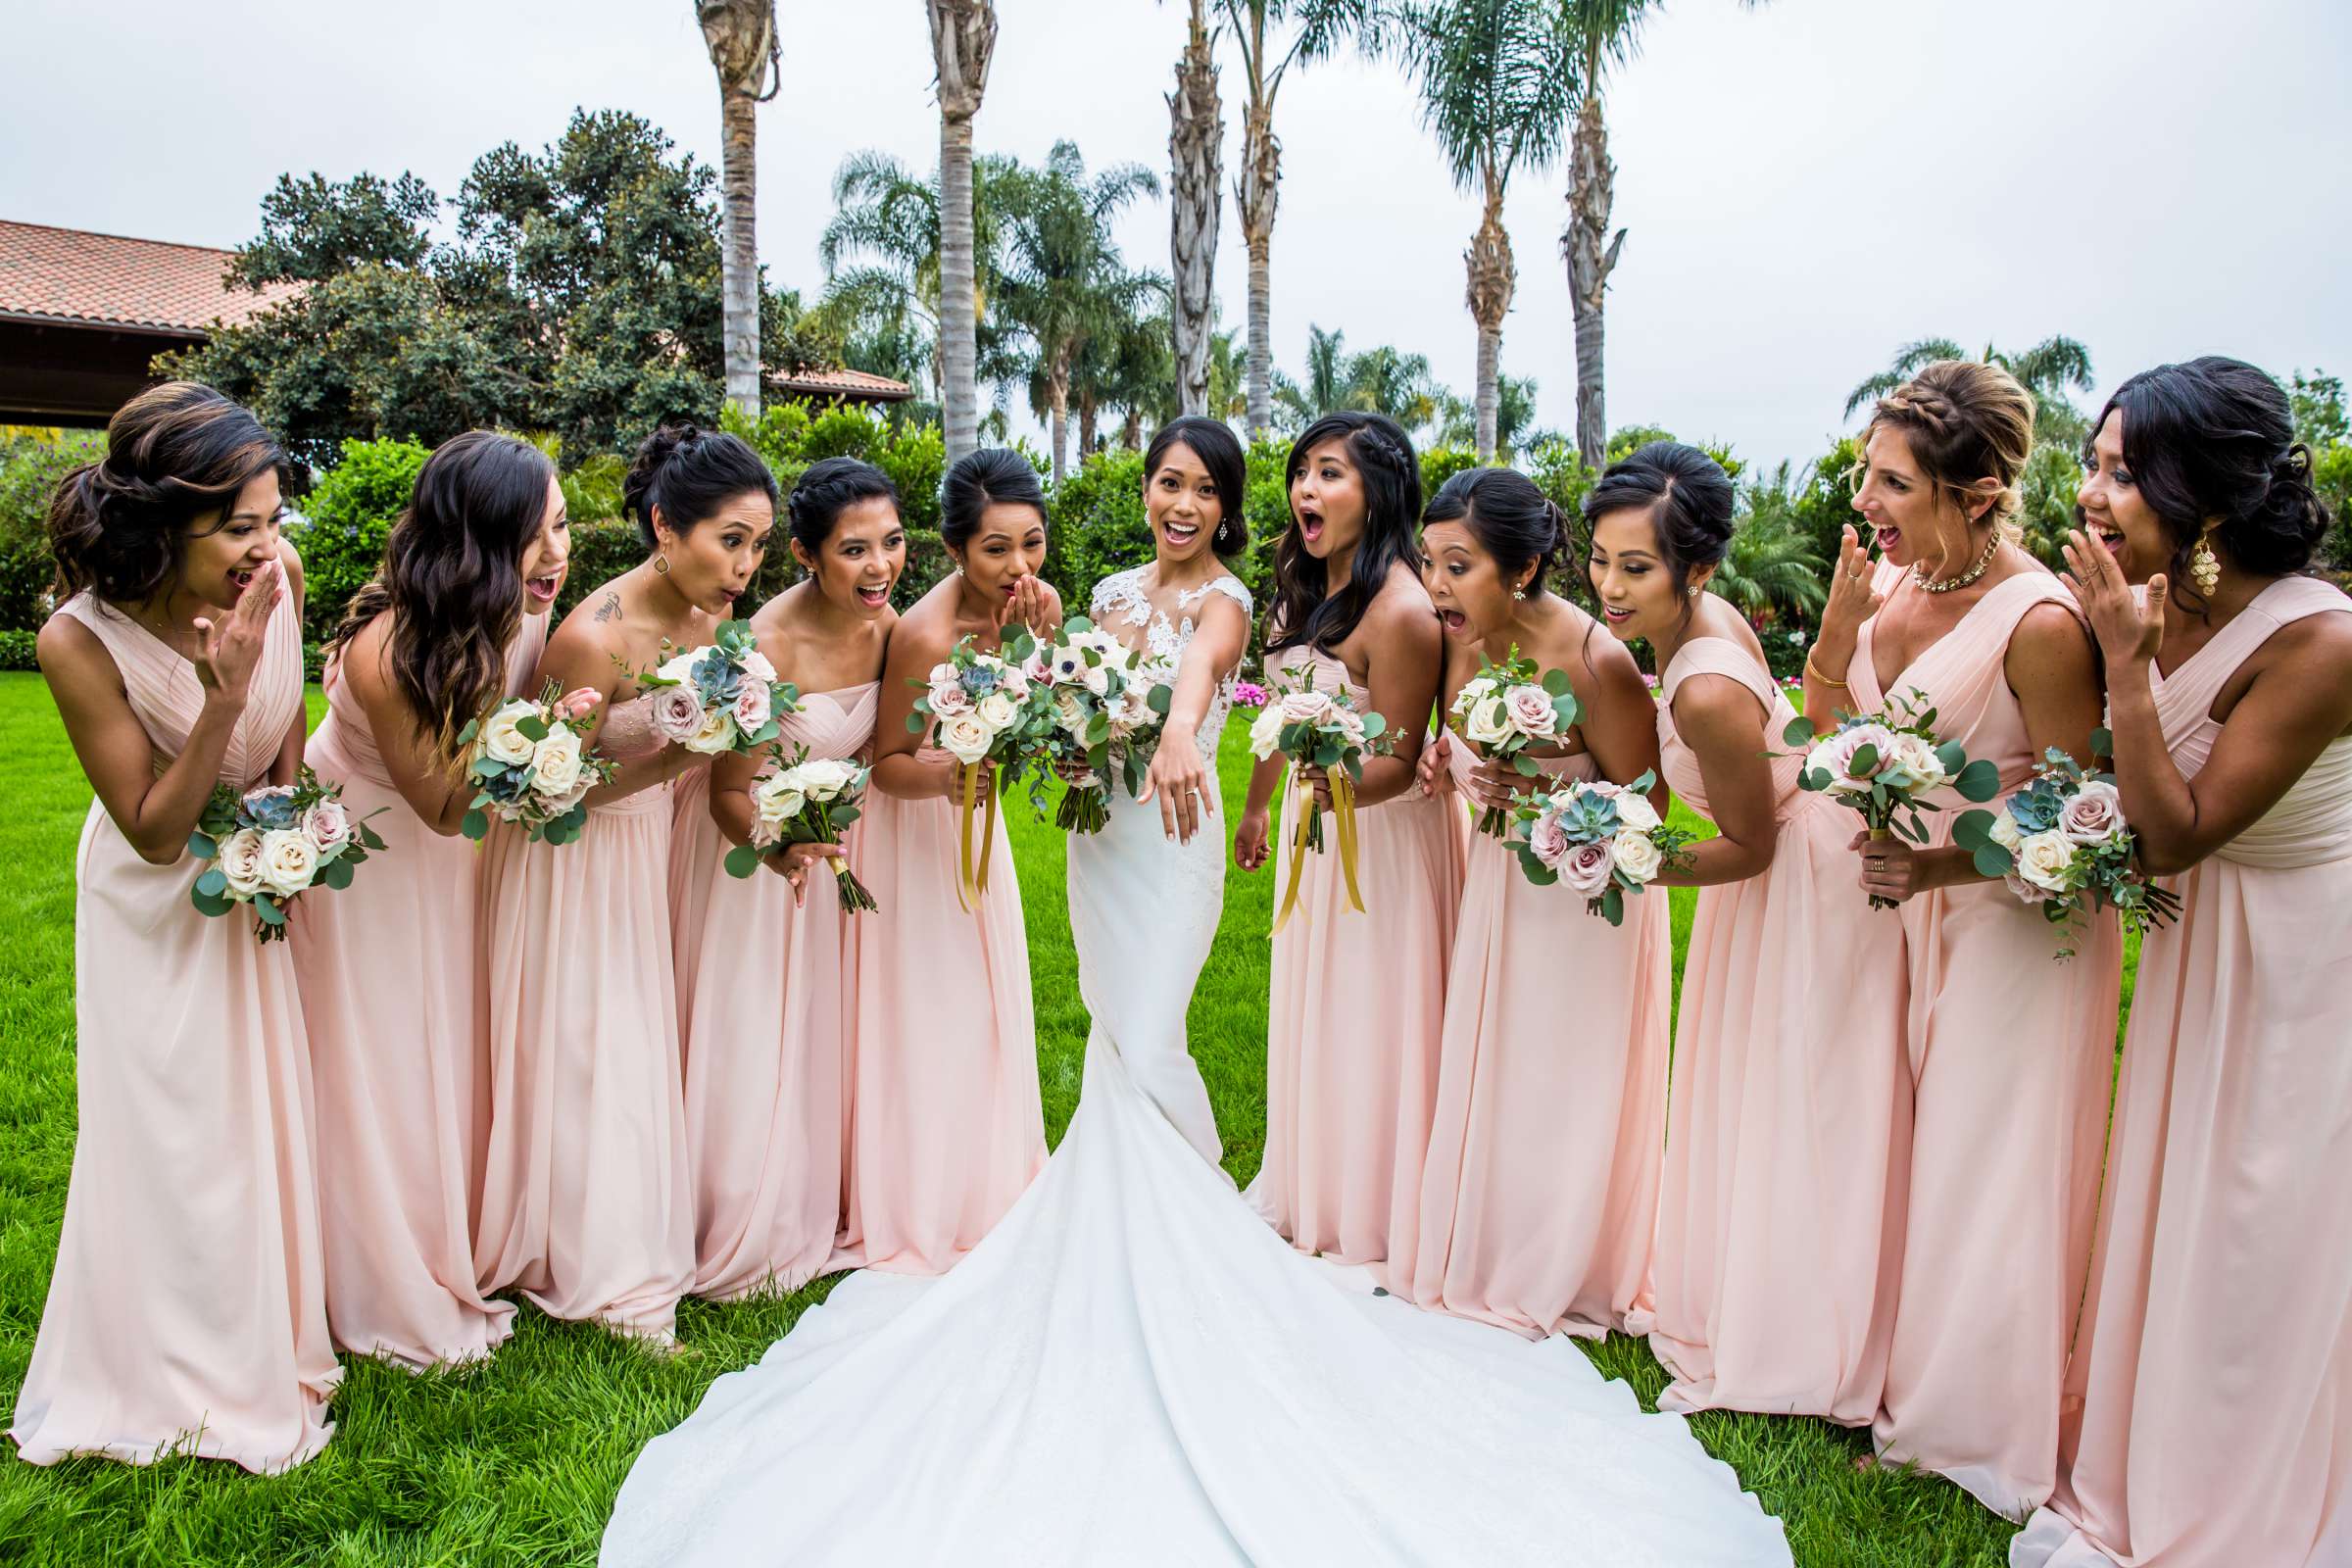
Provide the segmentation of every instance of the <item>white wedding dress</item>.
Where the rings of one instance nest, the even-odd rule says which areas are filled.
[[[1116,791],[1105,829],[1069,843],[1068,905],[1091,1019],[1081,1104],[1046,1168],[991,1234],[943,1278],[854,1273],[754,1367],[718,1378],[692,1418],[646,1446],[622,1487],[602,1549],[607,1568],[659,1564],[1407,1565],[1586,1564],[1621,1568],[1788,1563],[1782,1529],[1691,1437],[1682,1416],[1643,1414],[1626,1385],[1603,1380],[1568,1338],[1535,1342],[1375,1295],[1368,1278],[1297,1253],[1265,1225],[1212,1161],[1217,1140],[1206,1093],[1186,1050],[1185,1011],[1220,916],[1224,843],[1212,830],[1180,847],[1163,837],[1157,802],[1140,808]],[[1120,614],[1180,649],[1190,631],[1151,612],[1124,573],[1097,588],[1096,615],[1116,628]],[[1201,735],[1212,758],[1227,702],[1221,692]]]

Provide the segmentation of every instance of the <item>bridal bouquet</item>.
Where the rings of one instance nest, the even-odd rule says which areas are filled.
[[[911,733],[932,726],[934,744],[950,753],[961,766],[958,896],[965,908],[986,892],[997,812],[996,793],[990,792],[976,867],[972,851],[973,824],[980,769],[1007,765],[1016,777],[1034,765],[1054,721],[1052,706],[1038,700],[1030,671],[1037,669],[1035,640],[1023,629],[1004,639],[1004,657],[980,653],[972,635],[957,641],[948,660],[934,666],[906,723]]]
[[[1160,671],[1118,639],[1080,615],[1067,620],[1054,642],[1031,653],[1025,670],[1052,718],[1039,754],[1039,767],[1032,784],[1033,797],[1049,773],[1060,774],[1066,784],[1054,822],[1067,832],[1097,833],[1107,822],[1108,781],[1116,769],[1131,797],[1140,793],[1151,748],[1142,743],[1163,718],[1168,698],[1161,695],[1156,710],[1152,704]]]
[[[749,844],[730,849],[723,861],[727,873],[742,879],[756,874],[760,862],[796,843],[841,845],[844,832],[861,815],[861,801],[870,770],[845,759],[811,758],[804,745],[787,760],[771,747],[772,763],[755,780],[750,792],[752,810]],[[829,858],[818,861],[835,877],[842,910],[851,913],[873,910],[878,907],[869,891],[840,859]]]
[[[737,619],[719,622],[713,644],[675,655],[651,673],[636,676],[640,686],[654,693],[650,710],[656,727],[669,740],[697,753],[751,752],[776,738],[781,717],[798,710],[798,688],[779,679],[771,662],[758,649],[750,621]]]
[[[2001,878],[2020,901],[2038,904],[2049,922],[2076,929],[2101,906],[2116,908],[2125,928],[2141,934],[2179,916],[2182,905],[2177,893],[2142,879],[2132,865],[2136,850],[2112,775],[2087,771],[2063,751],[2052,748],[2028,784],[1992,810],[1971,809],[1954,819],[1953,843],[1972,851],[1979,873]],[[2113,738],[2103,729],[2092,736],[2093,755],[2109,755]],[[2061,962],[2075,956],[2070,945],[2055,955]]]
[[[1326,693],[1316,689],[1311,667],[1298,685],[1284,681],[1250,728],[1250,749],[1260,761],[1283,755],[1291,763],[1291,788],[1298,794],[1298,826],[1292,848],[1288,891],[1272,929],[1278,934],[1297,906],[1304,853],[1324,850],[1320,808],[1302,777],[1305,767],[1320,767],[1328,780],[1348,907],[1362,913],[1364,907],[1356,876],[1357,847],[1354,796],[1365,757],[1387,755],[1395,748],[1382,713],[1357,713],[1344,685]]]
[[[558,846],[577,838],[586,817],[585,795],[615,772],[614,762],[586,749],[585,738],[592,729],[593,692],[580,701],[560,697],[560,684],[550,681],[539,700],[514,699],[466,725],[458,738],[466,749],[466,775],[477,792],[460,826],[466,838],[483,839],[492,816],[522,826],[533,839]]]
[[[1526,824],[1526,834],[1516,845],[1525,876],[1540,887],[1561,882],[1587,899],[1587,910],[1620,926],[1626,895],[1641,895],[1661,871],[1686,861],[1685,849],[1695,835],[1664,823],[1646,797],[1655,775],[1647,771],[1625,787],[1604,781],[1571,781],[1564,788],[1538,796],[1517,808],[1513,815]]]
[[[1482,658],[1479,671],[1462,688],[1448,711],[1457,730],[1466,740],[1476,743],[1489,758],[1507,760],[1521,777],[1536,778],[1542,772],[1530,750],[1537,745],[1555,742],[1577,723],[1582,713],[1565,672],[1555,669],[1539,673],[1533,662],[1520,656],[1515,646],[1500,666]],[[1489,807],[1479,815],[1477,830],[1498,839],[1507,838],[1514,813],[1508,807]]]
[[[1785,728],[1784,743],[1807,748],[1798,783],[1806,790],[1825,793],[1862,814],[1872,839],[1886,839],[1896,833],[1923,847],[1929,839],[1923,814],[1940,808],[1925,797],[1947,786],[1969,802],[1988,801],[1999,789],[1997,770],[1987,760],[1969,760],[1959,743],[1937,743],[1934,728],[1936,712],[1916,689],[1890,701],[1884,712],[1869,716],[1840,713],[1838,728],[1816,740],[1810,720],[1800,717]],[[1894,907],[1894,902],[1872,895],[1871,907]]]
[[[287,907],[312,888],[346,889],[370,851],[385,851],[386,843],[362,819],[354,819],[340,801],[339,786],[321,783],[308,765],[299,767],[295,785],[261,787],[241,794],[225,785],[218,786],[189,840],[188,853],[209,864],[195,880],[190,900],[205,916],[221,916],[249,904],[257,916],[256,935],[262,943],[285,938]]]

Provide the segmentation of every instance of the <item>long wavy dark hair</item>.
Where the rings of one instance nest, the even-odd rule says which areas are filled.
[[[1298,474],[1314,446],[1343,437],[1360,477],[1367,507],[1361,539],[1354,552],[1348,585],[1336,594],[1327,594],[1326,564],[1306,551],[1295,514],[1276,550],[1274,601],[1267,617],[1267,652],[1303,644],[1327,653],[1352,633],[1397,563],[1419,569],[1421,560],[1414,533],[1423,506],[1418,461],[1408,437],[1396,422],[1378,414],[1348,411],[1328,414],[1313,421],[1293,444],[1285,467],[1286,484]]]
[[[328,650],[341,650],[386,610],[393,615],[384,655],[396,685],[445,760],[456,760],[459,732],[503,694],[507,659],[523,619],[522,560],[545,523],[554,466],[536,447],[514,437],[480,430],[461,434],[434,450],[418,473],[410,504],[390,532],[383,566],[350,601]]]

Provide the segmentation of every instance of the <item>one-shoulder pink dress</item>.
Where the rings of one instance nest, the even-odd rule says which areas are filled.
[[[865,915],[843,912],[833,877],[812,867],[800,907],[783,878],[764,868],[742,880],[723,870],[728,844],[709,813],[707,789],[700,821],[680,820],[677,862],[687,867],[703,928],[690,938],[681,930],[680,951],[700,955],[688,1030],[685,1098],[690,1162],[694,1175],[697,1266],[693,1294],[716,1299],[798,1288],[826,1265],[841,1231],[857,937]],[[785,755],[804,744],[814,758],[848,759],[866,749],[873,735],[879,684],[805,695],[800,711],[780,721]],[[860,871],[863,820],[845,834],[845,864]]]
[[[486,1136],[483,1059],[477,1022],[479,852],[472,842],[426,829],[391,781],[365,710],[344,681],[339,657],[323,672],[328,711],[308,743],[305,760],[388,845],[345,892],[298,904],[290,922],[316,1084],[328,1320],[337,1348],[416,1368],[482,1357],[511,1334],[512,1304],[484,1299],[474,1279],[471,1246],[475,1186]],[[547,634],[547,616],[526,616],[508,655],[502,696],[517,695],[530,685]]]
[[[259,944],[249,910],[207,918],[189,901],[201,864],[184,855],[167,866],[144,861],[99,802],[92,803],[79,843],[75,916],[77,1140],[59,1249],[39,1331],[9,1431],[23,1458],[37,1465],[83,1453],[142,1464],[173,1452],[228,1460],[257,1473],[278,1472],[317,1455],[333,1432],[326,1405],[339,1378],[324,1309],[310,1063],[289,947]],[[184,746],[204,703],[194,665],[130,619],[84,592],[58,608],[106,646],[162,771]],[[290,593],[276,606],[220,777],[240,790],[262,784],[290,728],[304,721],[300,619]]]
[[[693,1217],[672,974],[668,885],[672,814],[671,786],[659,784],[590,809],[580,839],[557,847],[534,841],[510,824],[492,823],[482,874],[484,998],[490,1084],[489,1135],[473,1261],[484,1292],[516,1289],[553,1318],[596,1321],[617,1332],[666,1342],[673,1336],[675,1304],[693,1280]],[[597,742],[618,760],[652,752],[662,743],[642,697],[611,708]]]
[[[1333,823],[1324,822],[1324,851],[1302,857],[1298,908],[1272,943],[1268,1042],[1266,1139],[1261,1165],[1246,1196],[1296,1249],[1357,1264],[1390,1258],[1394,1232],[1417,1211],[1445,1021],[1445,988],[1465,874],[1457,806],[1408,788],[1403,795],[1358,810],[1360,913],[1349,907]],[[1317,650],[1294,645],[1274,657],[1284,677],[1298,680],[1311,664],[1319,690],[1346,689],[1359,713],[1370,710],[1369,690],[1349,679],[1343,662]],[[1285,903],[1300,791],[1287,791],[1270,854],[1275,869],[1274,908]]]
[[[2077,956],[2057,962],[2064,934],[1999,882],[1984,881],[1916,895],[1901,906],[1909,979],[1907,1041],[1914,1090],[1914,1126],[1901,1284],[1876,1440],[1884,1457],[1945,1475],[2001,1515],[2023,1519],[2055,1486],[2061,1387],[2088,1266],[2119,1007],[2121,941],[2114,917],[2102,914],[2071,941]],[[2000,581],[1882,692],[1872,659],[1877,616],[1863,623],[1847,680],[1862,711],[1916,689],[1936,708],[1939,737],[1997,766],[2004,793],[2025,784],[2036,760],[2003,664],[2014,629],[2039,604],[2075,605],[2055,576],[2035,570]],[[1947,790],[1929,819],[1932,844],[1946,845],[1963,801]]]
[[[1390,1288],[1423,1305],[1539,1337],[1557,1332],[1596,1339],[1621,1326],[1640,1301],[1649,1264],[1666,1107],[1671,1003],[1671,916],[1664,889],[1627,897],[1623,924],[1612,926],[1562,886],[1538,887],[1526,878],[1515,849],[1487,834],[1472,837],[1444,1002],[1438,1080],[1425,1155],[1417,1171],[1418,1210],[1399,1226],[1386,1275]],[[1597,777],[1593,757],[1584,753],[1540,761],[1556,785]],[[1455,746],[1456,764],[1468,764],[1469,748]]]
[[[1849,844],[1860,818],[1796,785],[1802,758],[1789,754],[1771,764],[1777,841],[1771,867],[1752,879],[1699,889],[1684,968],[1649,1312],[1633,1323],[1675,1378],[1659,1398],[1661,1407],[1814,1415],[1851,1426],[1868,1426],[1878,1410],[1896,1302],[1911,1119],[1911,1079],[1905,1052],[1906,974],[1901,920],[1868,906]],[[1778,752],[1794,709],[1751,651],[1724,638],[1687,642],[1665,671],[1658,726],[1663,774],[1678,800],[1711,815],[1699,763],[1674,726],[1676,695],[1694,677],[1734,680],[1758,700],[1761,747]]]
[[[2352,737],[2335,739],[2264,817],[2177,881],[2183,917],[2144,939],[2119,1085],[2091,1295],[2072,1367],[2059,1491],[2011,1546],[2017,1568],[2311,1568],[2352,1562]],[[2278,628],[2309,614],[2352,612],[2352,600],[2318,578],[2276,581],[2158,686],[2155,703],[2175,762],[2191,777],[2206,763],[2223,729],[2209,710],[2242,662]]]
[[[862,1267],[918,1275],[944,1274],[982,1239],[1027,1188],[1046,1160],[1027,940],[1019,885],[1002,813],[996,826],[988,891],[968,913],[957,900],[958,807],[942,798],[903,799],[871,789],[859,827],[862,878],[879,907],[856,917],[854,1045],[844,1234],[830,1267]]]

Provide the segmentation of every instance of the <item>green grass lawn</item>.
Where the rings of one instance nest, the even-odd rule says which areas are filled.
[[[831,1286],[825,1279],[784,1299],[680,1307],[679,1330],[693,1356],[659,1362],[589,1327],[556,1324],[523,1306],[514,1339],[485,1368],[416,1377],[371,1362],[351,1362],[333,1410],[339,1429],[323,1455],[286,1476],[262,1480],[218,1463],[182,1459],[140,1469],[85,1459],[43,1470],[0,1454],[0,1561],[13,1564],[527,1565],[591,1563],[614,1493],[639,1447],[688,1415],[712,1378],[752,1362]],[[0,914],[12,939],[0,947],[0,1407],[12,1408],[32,1348],[61,1221],[74,1144],[72,933],[74,847],[90,796],[37,675],[0,674],[0,796],[17,804],[0,817]],[[2003,1564],[2010,1528],[1948,1484],[1926,1476],[1855,1472],[1864,1438],[1817,1421],[1708,1413],[1693,1420],[1694,1431],[1786,1524],[1799,1564],[1939,1568]],[[1214,1101],[1232,1174],[1246,1180],[1259,1162],[1264,1127],[1264,1039],[1272,872],[1230,873],[1224,921],[1191,1011],[1192,1044]],[[1010,819],[1031,946],[1041,1075],[1049,1136],[1057,1141],[1078,1100],[1085,1032],[1063,893],[1061,837],[1021,810]],[[1619,1336],[1587,1349],[1605,1373],[1627,1379],[1649,1403],[1667,1380],[1642,1344]],[[1237,725],[1221,757],[1228,832],[1248,775]],[[1678,977],[1693,895],[1673,893]]]

